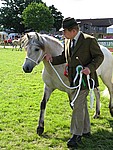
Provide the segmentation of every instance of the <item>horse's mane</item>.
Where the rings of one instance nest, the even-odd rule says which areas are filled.
[[[63,47],[63,45],[59,40],[52,36],[50,36],[46,34],[42,34],[42,36],[40,33],[40,35],[49,41],[54,41],[55,43],[56,45],[56,42],[59,46]]]
[[[44,50],[46,45],[46,49],[55,49],[60,52],[63,50],[63,45],[59,40],[54,37],[50,36],[46,34],[42,34],[34,32],[30,32],[26,34],[25,34],[21,41],[22,48],[23,46],[26,50],[26,46],[30,43],[31,43],[32,38],[33,40],[32,44],[38,45],[40,48]]]

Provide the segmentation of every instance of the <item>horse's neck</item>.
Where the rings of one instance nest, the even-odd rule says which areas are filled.
[[[58,43],[60,42],[55,39],[50,37],[45,37],[44,41],[45,40],[44,46],[45,48],[45,53],[50,54],[54,57],[54,56],[58,56],[62,54],[63,49],[63,45],[60,43]],[[50,75],[53,70],[50,65],[46,60],[43,60],[44,66],[48,73],[49,73]]]
[[[58,56],[62,54],[63,49],[62,45],[58,44],[59,45],[52,43],[53,44],[48,43],[50,44],[46,43],[48,44],[44,46],[46,47],[45,52],[46,53],[50,54],[54,57],[55,56]],[[53,68],[52,70],[50,63],[48,62],[44,59],[43,61],[44,65],[45,68],[49,75],[50,74],[53,72]],[[62,64],[62,66],[63,66],[63,65]],[[58,68],[57,67],[57,69],[58,69]]]
[[[53,38],[52,40],[52,38],[48,39],[50,38],[46,38],[47,42],[45,42],[45,49],[46,53],[48,53],[52,55],[53,56],[57,56],[61,54],[63,50],[63,46],[57,41]]]

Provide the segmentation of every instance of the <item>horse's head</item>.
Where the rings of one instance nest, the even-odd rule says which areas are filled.
[[[35,33],[34,32],[32,33],[26,34],[22,39],[21,44],[22,42],[27,53],[27,55],[25,61],[23,65],[23,68],[24,72],[28,73],[32,72],[33,68],[40,63],[43,58],[45,54],[44,47],[43,38],[39,35],[41,34]]]

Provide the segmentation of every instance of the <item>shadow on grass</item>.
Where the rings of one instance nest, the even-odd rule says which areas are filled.
[[[112,132],[113,130],[113,118],[112,120],[108,119],[107,119],[109,123],[111,128],[112,128]]]
[[[63,137],[55,137],[55,134],[54,136],[52,135],[48,135],[47,133],[43,133],[45,134],[41,135],[42,138],[50,139],[54,138],[56,140],[64,142],[68,142],[66,141],[69,140],[69,136]]]
[[[113,148],[113,133],[108,131],[109,130],[105,130],[101,129],[100,130],[96,130],[98,131],[94,133],[88,138],[82,138],[83,144],[79,145],[79,148],[77,149],[82,150],[112,150]],[[61,143],[63,142],[67,143],[67,142],[70,137],[68,135],[65,137],[55,137],[55,134],[54,136],[50,135],[47,134],[49,133],[44,133],[42,136],[42,138],[50,139],[54,138],[54,139],[56,142],[55,146],[56,145],[61,142]],[[113,121],[111,120],[110,119],[110,123],[113,128]]]
[[[84,138],[84,137],[82,138],[83,144],[80,145],[78,149],[79,150],[112,150],[113,148],[113,120],[111,119],[107,119],[109,123],[108,127],[105,129],[106,128],[100,128],[95,131],[97,132],[93,132],[91,136],[88,138]],[[65,144],[63,145],[67,146],[67,141],[69,140],[70,136],[68,132],[63,135],[61,134],[63,133],[59,134],[58,135],[58,130],[56,130],[56,131],[52,133],[47,132],[43,132],[45,133],[40,137],[50,140],[51,138],[51,144],[49,145],[51,148],[60,145]],[[62,129],[67,131],[68,129],[68,127],[64,128],[66,129]],[[92,125],[93,127],[93,122]],[[102,117],[101,119],[103,119]],[[104,127],[104,123],[103,126]],[[65,148],[63,149],[65,150]]]
[[[90,138],[83,138],[83,146],[79,149],[82,150],[112,150],[113,148],[113,133],[108,131],[109,130],[104,130],[100,129],[102,130],[97,130],[97,132],[93,133]]]

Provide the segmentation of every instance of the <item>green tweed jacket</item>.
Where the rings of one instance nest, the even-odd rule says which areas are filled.
[[[90,72],[90,77],[94,79],[95,83],[95,87],[98,87],[99,85],[97,76],[96,71],[96,70],[101,64],[104,58],[104,56],[98,44],[96,39],[93,37],[87,34],[85,34],[82,32],[81,32],[77,42],[74,48],[72,56],[70,53],[71,49],[70,45],[71,41],[69,39],[65,39],[64,51],[61,53],[63,54],[55,57],[53,57],[52,65],[58,65],[67,62],[69,66],[68,69],[68,77],[70,82],[70,86],[73,86],[73,80],[76,74],[76,68],[78,65],[82,65],[84,67],[88,67],[90,69],[91,73]],[[85,83],[85,84],[82,83],[81,89],[88,89],[87,79],[86,75],[83,74],[83,79]],[[79,77],[76,82],[76,85],[78,85]]]

